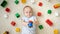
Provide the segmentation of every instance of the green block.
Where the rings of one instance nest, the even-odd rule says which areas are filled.
[[[17,13],[14,15],[18,18],[21,16],[19,15],[21,14]]]
[[[43,29],[43,25],[39,25],[39,29]]]
[[[48,14],[51,14],[53,12],[50,10],[48,10]]]
[[[7,5],[7,1],[4,0],[1,4],[2,7],[5,7]]]
[[[16,0],[15,3],[18,4],[19,2],[20,1]]]

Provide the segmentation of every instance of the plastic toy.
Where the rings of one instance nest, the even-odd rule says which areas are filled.
[[[55,15],[56,17],[60,15],[59,14],[58,12],[55,12]]]
[[[33,27],[33,22],[31,21],[30,20],[28,25],[30,28]]]
[[[46,22],[50,27],[51,25],[52,27],[53,23],[51,20],[47,19]]]
[[[6,31],[2,34],[10,34],[8,33],[10,32]]]
[[[43,6],[43,3],[41,2],[39,2],[38,6]]]
[[[5,7],[7,5],[7,1],[4,0],[1,4],[2,7]]]
[[[19,13],[16,13],[15,15],[18,19],[20,17]]]
[[[39,29],[43,29],[43,25],[39,25]]]
[[[12,21],[11,24],[13,26],[17,25],[16,24],[16,22]]]
[[[7,18],[10,17],[6,14],[4,14],[4,18]]]
[[[26,0],[21,0],[21,1],[24,5],[26,2]]]
[[[53,12],[50,10],[48,10],[48,14],[51,14]]]
[[[9,13],[11,11],[9,10],[11,9],[7,8],[4,10]]]
[[[58,3],[53,6],[55,9],[60,7],[60,3]]]
[[[55,29],[54,32],[54,34],[58,34],[58,29]]]
[[[20,2],[17,0],[15,0],[15,3],[18,4]]]
[[[16,32],[20,32],[20,28],[16,28],[15,30]]]
[[[35,2],[35,0],[31,0],[31,3],[34,4]]]
[[[37,16],[41,16],[42,14],[43,13],[39,12],[38,11]]]

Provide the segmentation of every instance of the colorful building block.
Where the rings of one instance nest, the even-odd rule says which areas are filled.
[[[35,0],[31,0],[31,3],[34,4],[35,2]]]
[[[9,34],[9,31],[6,31],[2,34]]]
[[[38,6],[43,6],[43,3],[41,2],[39,2]]]
[[[12,26],[15,26],[16,24],[15,20],[14,22],[13,20],[11,23]]]
[[[4,0],[1,4],[2,7],[5,7],[7,5],[7,1]]]
[[[18,4],[20,2],[17,0],[15,0],[15,4]]]
[[[4,10],[8,13],[11,11],[9,10],[11,9],[7,8]]]
[[[49,19],[47,19],[46,22],[49,26],[52,26],[53,24],[53,22]]]
[[[28,26],[29,28],[33,27],[33,22],[31,21],[30,20]]]
[[[26,2],[26,0],[21,0],[21,1],[24,5]]]
[[[43,25],[39,25],[39,29],[43,29]]]
[[[46,13],[51,14],[52,12],[52,10],[48,10],[48,12]]]
[[[4,18],[8,18],[9,17],[8,14],[4,14]]]
[[[41,16],[42,14],[43,13],[39,12],[38,11],[37,16]]]
[[[58,34],[59,30],[58,32],[58,29],[55,29],[54,32],[54,34]]]
[[[55,9],[60,7],[60,3],[58,3],[53,6]]]
[[[20,32],[20,28],[16,28],[15,30],[16,32]]]
[[[21,16],[19,15],[21,14],[17,13],[14,15],[18,18]]]
[[[60,15],[59,14],[58,12],[55,12],[55,15],[56,17]]]

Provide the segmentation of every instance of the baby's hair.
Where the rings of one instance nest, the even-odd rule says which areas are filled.
[[[28,7],[33,11],[32,7],[28,6],[25,6],[23,9],[23,10],[27,7]]]

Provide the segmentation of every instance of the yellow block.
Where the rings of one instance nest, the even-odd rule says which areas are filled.
[[[55,6],[59,6],[60,8],[60,3],[56,3],[58,4],[55,4]]]
[[[20,28],[16,28],[15,30],[16,32],[20,32]]]
[[[58,34],[58,29],[55,29],[54,32],[54,34]]]
[[[26,2],[26,0],[21,0],[21,1],[24,5]]]

